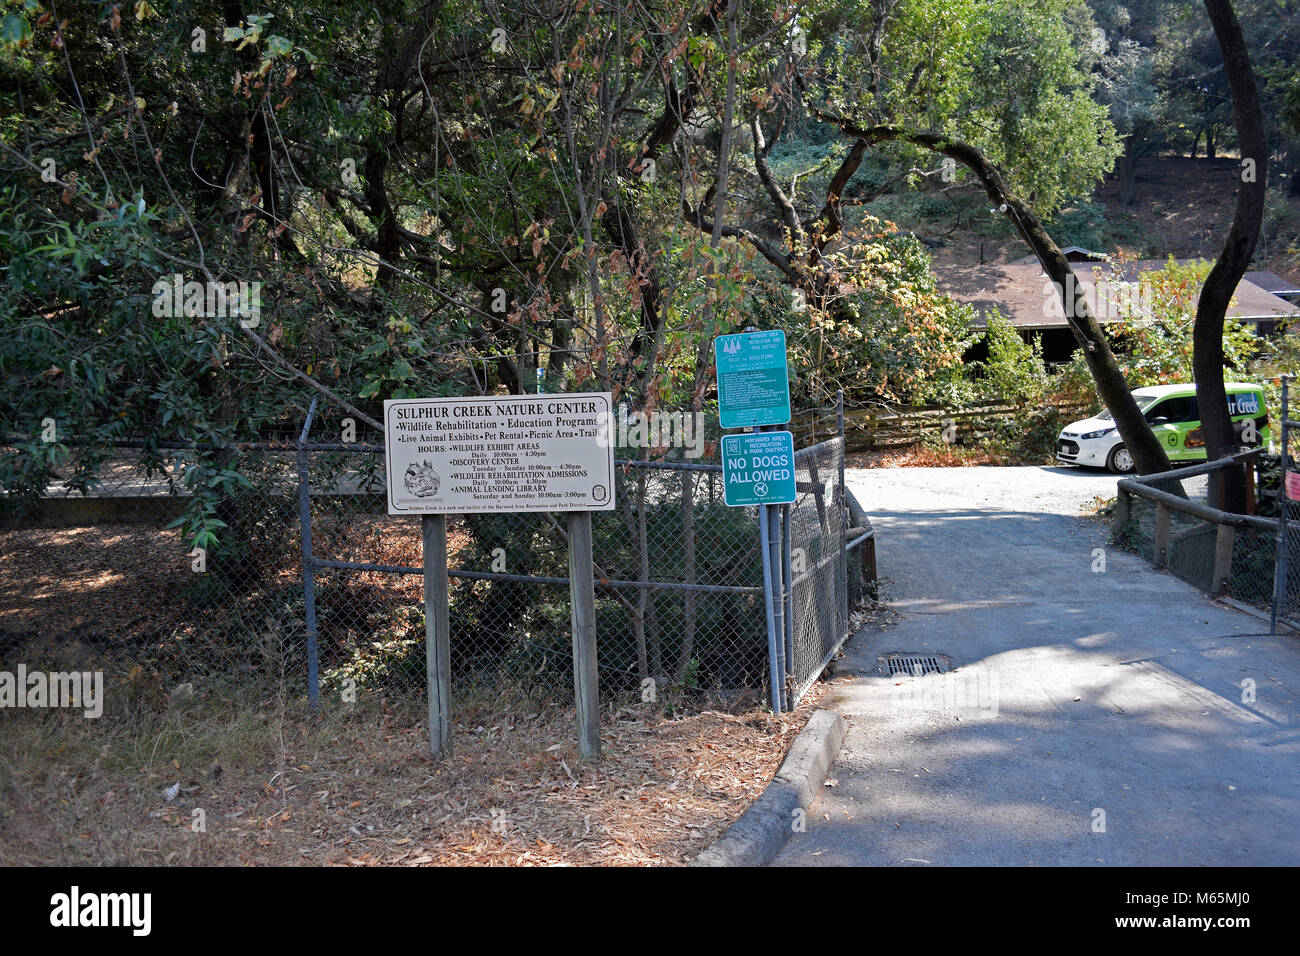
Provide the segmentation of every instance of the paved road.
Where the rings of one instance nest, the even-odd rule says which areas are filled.
[[[1300,865],[1300,638],[1267,636],[1267,625],[1241,612],[1213,604],[1190,586],[1131,555],[1106,549],[1105,572],[1093,572],[1094,549],[1105,545],[1105,527],[1076,516],[1093,495],[1114,495],[1114,477],[1064,468],[853,469],[848,480],[878,530],[878,562],[898,618],[893,625],[865,629],[850,641],[839,671],[857,675],[831,698],[851,726],[842,752],[808,818],[806,833],[795,833],[776,865]],[[947,655],[953,669],[947,676],[882,677],[879,658],[893,652]],[[1242,689],[1245,680],[1254,681],[1254,701]]]

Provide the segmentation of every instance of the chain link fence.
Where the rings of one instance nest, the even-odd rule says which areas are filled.
[[[1277,521],[1263,515],[1274,506],[1262,488],[1252,490],[1251,500],[1260,500],[1259,515],[1231,514],[1220,511],[1208,498],[1210,491],[1209,473],[1225,468],[1221,462],[1178,469],[1167,473],[1122,481],[1112,540],[1214,597],[1222,595],[1265,610],[1271,606],[1274,591]]]
[[[1293,498],[1294,491],[1288,488],[1287,476],[1296,472],[1295,445],[1299,423],[1291,419],[1291,375],[1282,377],[1282,423],[1280,439],[1280,455],[1270,457],[1260,466],[1261,484],[1266,486],[1270,497],[1269,503],[1280,533],[1275,536],[1278,560],[1273,568],[1275,617],[1300,628],[1300,513]]]
[[[723,505],[720,469],[713,464],[620,460],[614,511],[592,513],[601,694],[654,698],[670,690],[702,690],[725,696],[763,688],[766,651],[757,531],[753,514]],[[388,516],[381,472],[371,492],[343,495],[338,490],[382,460],[380,449],[327,454],[312,461],[312,547],[315,560],[322,695],[350,686],[381,686],[422,693],[425,679],[420,519]],[[572,652],[569,614],[568,551],[563,522],[548,514],[472,514],[448,519],[452,680],[457,686],[490,688],[504,683],[546,699],[567,699],[572,691]]]
[[[836,438],[816,444],[795,454],[797,499],[783,517],[790,546],[791,587],[790,594],[793,640],[790,672],[792,684],[791,691],[794,702],[803,696],[841,646],[848,633],[847,611],[856,601],[850,598],[844,543],[847,523],[843,478],[844,438]]]
[[[368,691],[414,699],[426,693],[420,519],[387,515],[382,445],[362,435],[344,443],[345,421],[322,420],[309,436],[281,436],[224,450],[220,464],[245,479],[222,495],[217,511],[219,544],[196,552],[177,526],[189,503],[184,474],[202,455],[186,444],[148,452],[154,468],[140,466],[143,442],[122,442],[97,467],[103,479],[83,484],[58,483],[36,503],[5,500],[4,553],[0,560],[0,652],[5,660],[53,670],[104,670],[107,680],[166,694],[181,686],[243,688],[264,679],[299,697],[318,687],[321,706]],[[602,699],[662,700],[685,694],[718,706],[754,704],[770,696],[766,612],[756,509],[725,506],[720,466],[673,451],[619,448],[615,510],[593,513],[597,628]],[[523,695],[542,704],[571,702],[573,680],[564,518],[545,514],[476,514],[448,521],[452,675],[457,694]],[[849,610],[862,592],[860,573],[846,573],[842,439],[833,439],[800,451],[796,459],[799,500],[788,508],[792,665],[787,689],[795,700],[806,691],[847,636]]]
[[[196,449],[182,445],[148,451],[156,466],[141,466],[142,442],[125,441],[105,454],[72,446],[67,462],[45,496],[36,501],[5,499],[0,560],[0,660],[53,671],[102,670],[108,679],[146,693],[164,693],[186,683],[208,686],[287,677],[298,689],[305,688],[303,602],[295,502],[294,452],[274,443],[232,447],[222,454],[222,465],[244,476],[244,482],[223,497],[214,517],[223,524],[220,545],[195,550],[177,526],[190,501],[184,472],[196,462]],[[94,457],[103,480],[86,483],[71,480],[87,457]]]
[[[1289,509],[1285,535],[1288,559],[1284,567],[1284,580],[1278,582],[1277,618],[1295,627],[1300,628],[1300,560],[1300,509],[1295,508],[1296,502],[1288,501],[1284,505]],[[1275,574],[1277,570],[1270,565],[1270,571]]]

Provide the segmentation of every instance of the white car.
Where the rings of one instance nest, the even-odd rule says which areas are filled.
[[[1171,384],[1137,389],[1132,394],[1152,431],[1173,463],[1205,461],[1205,443],[1199,416],[1195,384]],[[1056,459],[1069,464],[1103,467],[1122,475],[1134,471],[1134,463],[1108,411],[1102,411],[1096,416],[1069,424],[1060,432],[1056,445]],[[1225,386],[1229,415],[1245,446],[1271,445],[1271,434],[1261,385],[1229,381]]]
[[[1107,468],[1118,473],[1131,473],[1134,469],[1134,463],[1121,438],[1109,412],[1103,411],[1096,416],[1069,424],[1061,431],[1056,444],[1056,456],[1058,460],[1070,464]]]

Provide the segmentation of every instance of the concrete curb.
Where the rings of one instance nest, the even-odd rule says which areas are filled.
[[[826,773],[841,749],[847,727],[844,718],[836,712],[823,709],[815,712],[797,737],[772,781],[739,819],[729,827],[715,843],[703,851],[690,865],[701,867],[763,866],[770,862],[782,848],[792,831],[792,822],[796,810],[806,810],[824,781]]]

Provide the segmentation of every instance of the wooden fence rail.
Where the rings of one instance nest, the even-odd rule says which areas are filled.
[[[1181,537],[1185,539],[1205,528],[1194,528],[1179,535],[1171,535],[1171,514],[1176,511],[1198,519],[1215,528],[1215,542],[1207,592],[1211,597],[1219,597],[1228,591],[1231,577],[1235,537],[1237,530],[1251,528],[1262,529],[1272,535],[1276,533],[1277,520],[1228,512],[1152,486],[1157,482],[1171,483],[1255,461],[1261,449],[1251,449],[1228,457],[1147,476],[1120,479],[1117,483],[1117,498],[1112,528],[1112,539],[1122,541],[1129,529],[1132,518],[1132,497],[1146,498],[1155,504],[1156,512],[1152,552],[1154,566],[1166,569],[1170,567],[1170,546]]]
[[[883,405],[877,408],[847,409],[844,414],[846,451],[864,451],[915,444],[928,434],[938,434],[951,423],[962,431],[980,433],[989,431],[995,422],[1013,420],[1028,409],[1004,400],[991,400],[956,409],[940,405],[902,406]],[[834,434],[836,427],[834,413],[820,411],[796,414],[790,426],[799,444],[809,444]],[[1085,417],[1091,406],[1083,404],[1051,406],[1057,410]]]

